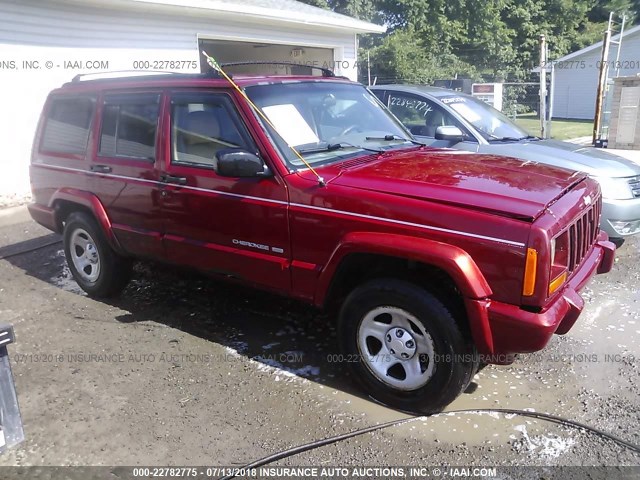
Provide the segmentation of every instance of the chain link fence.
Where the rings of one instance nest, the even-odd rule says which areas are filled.
[[[540,94],[540,84],[533,82],[524,82],[520,83],[503,83],[503,103],[502,112],[511,119],[515,121],[521,118],[534,119],[539,118]]]

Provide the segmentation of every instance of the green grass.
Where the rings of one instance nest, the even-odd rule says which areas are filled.
[[[552,120],[551,125],[551,138],[560,140],[564,140],[587,136],[592,136],[593,122],[588,120]],[[536,115],[522,115],[517,117],[516,122],[518,125],[533,135],[540,136],[540,122]]]

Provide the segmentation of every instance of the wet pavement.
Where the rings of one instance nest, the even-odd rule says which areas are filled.
[[[292,446],[407,416],[377,404],[357,390],[336,358],[334,319],[297,302],[156,265],[137,265],[134,278],[120,298],[103,302],[90,299],[77,287],[66,267],[60,242],[0,260],[0,323],[14,323],[17,341],[10,349],[27,439],[24,444],[0,457],[0,465],[240,465]],[[639,445],[640,293],[640,239],[631,239],[619,251],[613,273],[595,278],[584,292],[587,308],[568,335],[555,337],[543,352],[520,356],[512,366],[489,366],[477,374],[471,387],[446,410],[495,408],[526,409],[576,420]],[[413,421],[301,454],[278,462],[287,465],[640,465],[640,456],[594,434],[533,419],[494,413],[451,413]],[[21,209],[0,215],[0,258],[24,246],[36,246],[49,232],[32,223]]]

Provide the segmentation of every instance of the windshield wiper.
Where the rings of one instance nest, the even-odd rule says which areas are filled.
[[[377,153],[383,153],[385,150],[366,147],[345,142],[339,142],[337,143],[321,143],[308,148],[298,148],[298,152],[303,155],[305,154],[327,152],[347,148],[354,148]]]
[[[296,150],[301,154],[314,153],[331,151],[336,150],[343,148],[341,144],[337,143],[332,144],[330,143],[319,143],[312,146],[305,148],[296,147]]]
[[[489,134],[492,138],[488,140],[491,142],[513,142],[525,140],[534,139],[539,140],[539,137],[528,135],[521,137],[512,137],[510,136],[498,137],[494,135]]]
[[[511,136],[497,137],[492,135],[492,138],[488,141],[493,142],[511,142],[523,140],[523,139],[527,137],[509,137]]]
[[[366,140],[370,140],[387,141],[399,140],[412,143],[418,145],[422,146],[426,146],[426,144],[412,139],[405,138],[401,136],[394,134],[388,134],[381,137],[373,137],[369,136],[365,137]]]

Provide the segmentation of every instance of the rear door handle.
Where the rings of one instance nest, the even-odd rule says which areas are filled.
[[[104,165],[94,164],[90,166],[90,170],[93,172],[102,173],[109,173],[113,170],[110,166]]]
[[[186,177],[174,176],[165,174],[160,176],[160,181],[164,183],[169,183],[181,185],[186,185],[187,183],[187,179]]]

